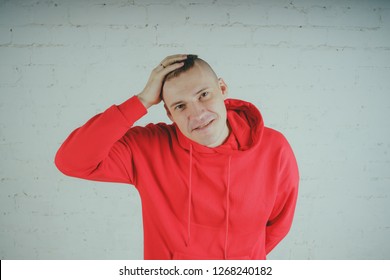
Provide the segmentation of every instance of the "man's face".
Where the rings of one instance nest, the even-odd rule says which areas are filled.
[[[229,135],[229,130],[227,124],[227,114],[224,102],[227,94],[227,87],[222,78],[218,80],[210,69],[203,65],[195,63],[194,67],[165,83],[163,89],[163,96],[168,116],[172,121],[176,123],[181,132],[188,138],[202,145],[210,147],[215,147],[221,145]]]

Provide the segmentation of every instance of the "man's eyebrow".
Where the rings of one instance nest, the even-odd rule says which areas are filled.
[[[196,95],[197,95],[202,92],[209,88],[210,87],[205,87],[201,89],[197,92],[195,93],[193,94]]]
[[[185,101],[178,101],[170,105],[170,108],[174,107],[179,104],[183,103]]]
[[[175,106],[186,102],[183,101],[181,100],[176,102],[175,102],[169,106],[170,108],[175,107]],[[209,88],[210,87],[205,87],[201,89],[192,95],[195,95],[193,96],[197,95],[205,90]]]

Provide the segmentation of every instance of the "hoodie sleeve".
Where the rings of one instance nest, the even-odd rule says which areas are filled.
[[[114,105],[109,108],[105,111],[93,117],[82,126],[73,131],[67,138],[56,153],[55,160],[55,164],[60,171],[68,176],[98,181],[128,183],[133,184],[134,178],[132,163],[132,152],[124,136],[131,126],[147,112],[145,108],[136,96],[134,96],[118,106]]]
[[[266,254],[270,253],[275,247],[287,234],[291,227],[296,205],[298,191],[299,177],[298,168],[296,160],[292,150],[287,140],[283,137],[284,141],[284,145],[281,150],[280,161],[278,173],[278,193],[276,194],[276,198],[273,210],[267,223],[266,232]]]

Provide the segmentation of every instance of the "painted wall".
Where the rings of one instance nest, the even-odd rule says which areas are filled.
[[[390,259],[390,130],[390,1],[306,0],[275,1],[237,0],[146,0],[96,0],[51,1],[47,0],[0,0],[0,259],[143,259],[141,208],[138,194],[132,186],[92,182],[66,177],[55,168],[53,161],[56,150],[71,131],[111,105],[120,103],[142,90],[151,70],[167,55],[178,53],[195,53],[209,62],[230,87],[229,96],[251,101],[260,109],[267,125],[284,133],[294,149],[301,170],[301,184],[295,219],[290,234],[270,255],[269,259]],[[162,106],[156,106],[140,121],[141,125],[151,122],[168,121]]]

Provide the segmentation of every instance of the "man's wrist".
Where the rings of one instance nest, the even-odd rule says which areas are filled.
[[[150,103],[143,98],[141,94],[139,94],[135,96],[139,99],[139,100],[144,106],[146,109],[149,109],[153,104]]]

